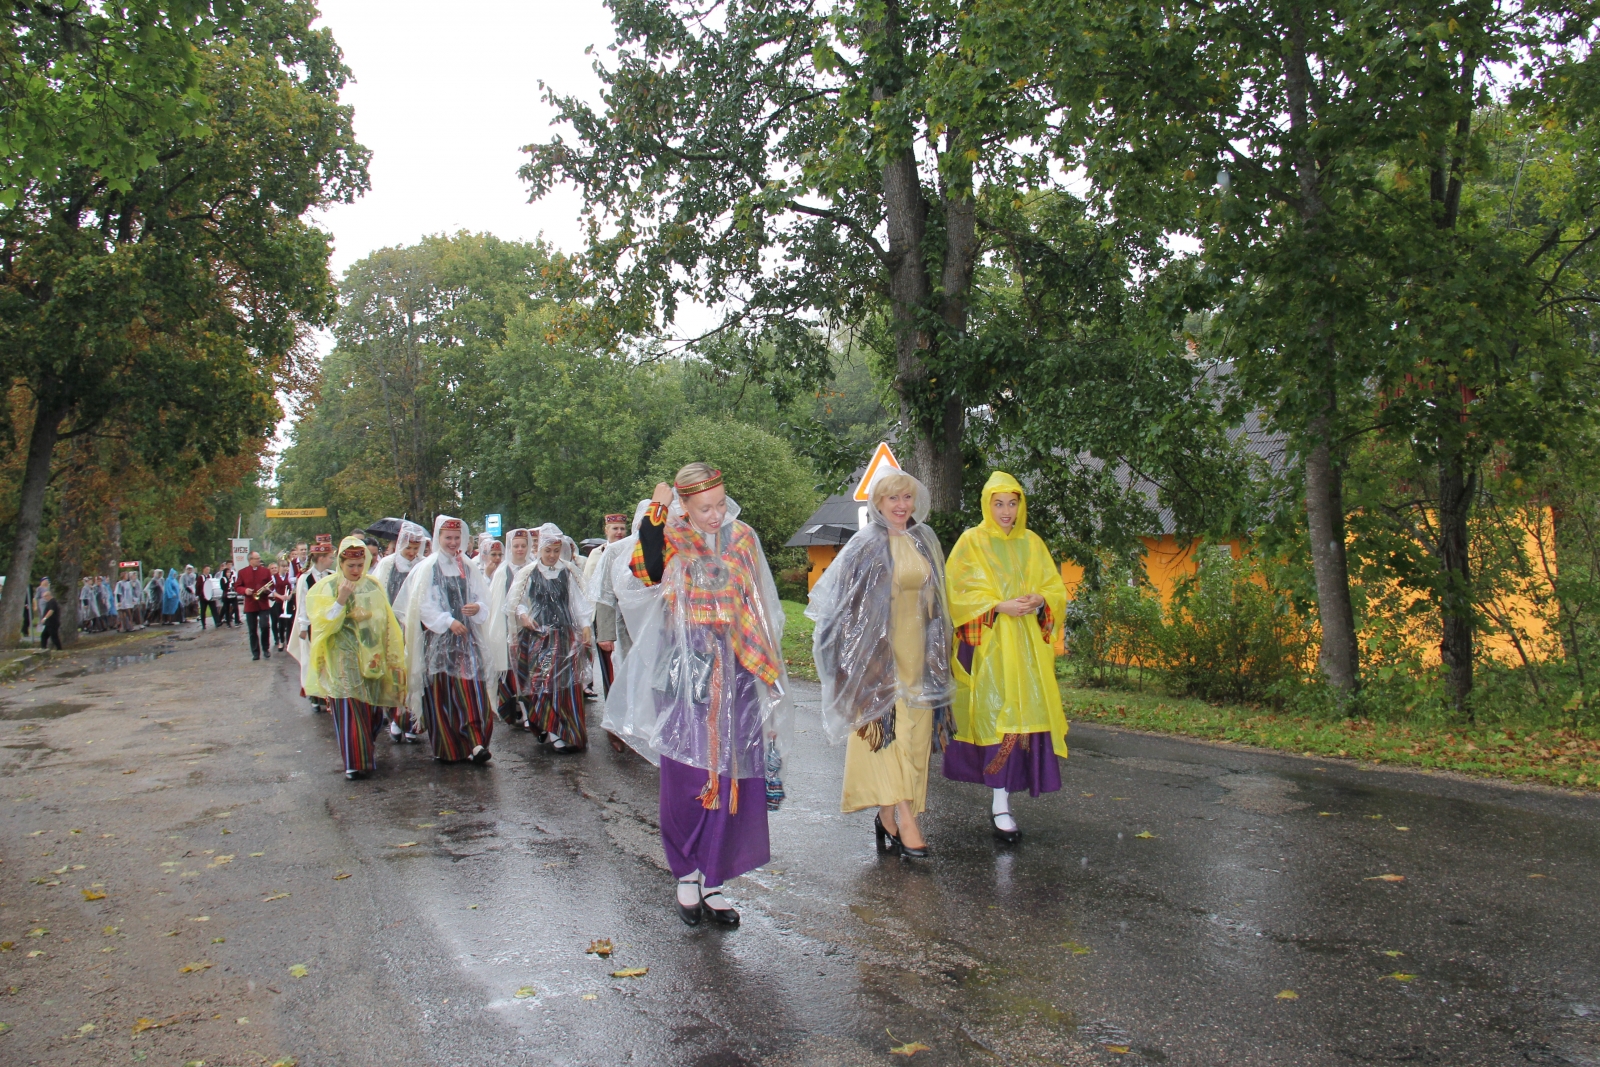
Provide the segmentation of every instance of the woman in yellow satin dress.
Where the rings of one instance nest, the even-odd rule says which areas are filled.
[[[877,808],[874,830],[879,848],[911,859],[929,854],[916,818],[925,808],[930,754],[950,736],[949,702],[953,694],[949,662],[951,631],[944,593],[943,556],[935,533],[922,522],[928,511],[928,492],[914,477],[894,470],[875,480],[869,491],[868,525],[850,541],[813,590],[808,614],[817,621],[813,644],[823,691],[824,720],[831,738],[847,740],[841,811],[848,812]]]
[[[1018,480],[1002,471],[992,473],[982,492],[983,523],[962,533],[947,563],[948,593],[957,637],[956,658],[955,739],[944,754],[943,767],[946,779],[984,784],[993,790],[992,815],[995,836],[1009,844],[1021,837],[1009,808],[1009,793],[1025,790],[1035,796],[1061,788],[1058,758],[1067,756],[1066,724],[1054,668],[1054,643],[1062,622],[1066,599],[1064,582],[1041,537],[1027,529],[1026,496]]]

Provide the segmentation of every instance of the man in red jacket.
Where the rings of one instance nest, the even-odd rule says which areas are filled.
[[[258,660],[264,655],[269,659],[271,652],[271,602],[268,598],[273,590],[273,577],[270,571],[260,563],[260,552],[252,551],[249,556],[249,566],[240,570],[235,577],[235,591],[242,601],[253,661]]]

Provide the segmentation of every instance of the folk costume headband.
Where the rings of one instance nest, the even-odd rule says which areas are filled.
[[[627,516],[621,513],[612,513],[604,516],[604,525],[617,524],[626,524],[628,520]]]
[[[686,498],[723,485],[723,473],[719,470],[714,470],[711,476],[701,481],[687,485],[675,484],[675,488],[681,498]]]

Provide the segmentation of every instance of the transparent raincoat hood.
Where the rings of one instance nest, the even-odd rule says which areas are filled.
[[[406,702],[407,675],[403,633],[383,588],[371,574],[371,554],[360,537],[350,536],[341,541],[333,570],[309,589],[307,614],[311,625],[310,653],[304,680],[306,695],[324,698],[355,698],[378,707],[398,707]],[[337,604],[337,597],[344,578],[343,552],[356,547],[367,553],[353,593],[335,620],[328,617]]]
[[[937,536],[924,522],[929,509],[929,493],[916,479],[917,502],[906,533],[927,565],[929,576],[919,595],[919,614],[923,623],[923,661],[911,685],[902,684],[891,640],[891,610],[895,590],[889,524],[874,502],[868,505],[868,525],[851,538],[812,589],[806,615],[817,622],[813,637],[813,651],[822,688],[823,723],[830,741],[843,741],[849,733],[890,716],[900,699],[910,708],[938,708],[949,704],[954,692],[950,661],[953,630],[945,597],[944,557]]]

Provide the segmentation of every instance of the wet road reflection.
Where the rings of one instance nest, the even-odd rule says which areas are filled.
[[[738,932],[685,928],[676,916],[656,834],[655,770],[600,746],[575,758],[545,755],[526,734],[498,727],[490,769],[433,765],[420,747],[385,749],[374,781],[333,784],[335,753],[326,721],[307,722],[326,746],[314,770],[359,861],[378,867],[392,913],[424,924],[460,971],[415,979],[424,1018],[463,979],[517,1037],[511,1062],[719,1064],[883,1062],[891,1045],[922,1041],[917,1063],[1143,1062],[1185,1064],[1600,1063],[1600,994],[1595,961],[1600,940],[1600,803],[1591,798],[1388,772],[1077,727],[1061,794],[1012,801],[1025,839],[1012,849],[990,839],[985,792],[934,777],[924,824],[935,855],[916,864],[875,853],[870,813],[838,814],[842,754],[804,730],[784,775],[790,798],[772,820],[773,862],[729,887],[746,920]],[[601,936],[616,944],[609,960],[584,953]],[[644,978],[611,978],[611,971],[648,966]]]

